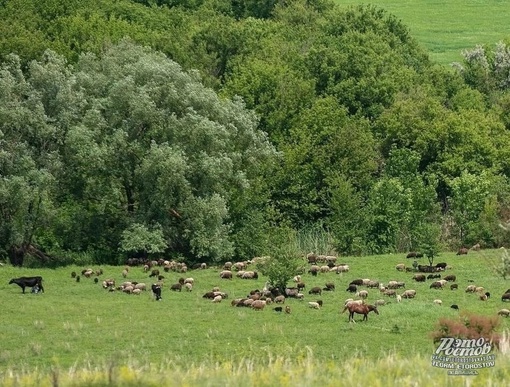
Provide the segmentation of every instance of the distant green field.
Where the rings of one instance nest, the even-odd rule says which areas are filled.
[[[389,0],[355,1],[351,0],[334,0],[340,5],[372,4],[383,8],[398,18],[410,29],[411,33],[429,52],[431,59],[443,64],[462,61],[461,51],[466,49],[470,49],[479,44],[487,44],[493,47],[498,41],[510,39],[510,2],[503,0],[401,0],[397,1]]]

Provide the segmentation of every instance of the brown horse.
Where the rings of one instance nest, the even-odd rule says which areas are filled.
[[[344,310],[349,310],[349,322],[355,322],[354,319],[354,315],[355,313],[359,314],[363,314],[363,321],[369,320],[368,319],[368,313],[372,311],[376,314],[378,315],[379,313],[377,307],[373,305],[362,304],[352,303],[348,303],[345,307],[342,313],[346,311]]]

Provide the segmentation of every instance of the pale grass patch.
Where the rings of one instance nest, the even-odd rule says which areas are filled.
[[[310,348],[304,348],[296,358],[285,357],[267,352],[253,358],[229,359],[222,361],[208,361],[198,364],[193,363],[184,367],[179,361],[169,358],[158,364],[128,358],[125,363],[116,365],[113,361],[98,365],[89,364],[82,367],[75,365],[68,370],[64,370],[53,367],[49,371],[35,370],[29,372],[8,370],[0,375],[0,385],[21,387],[30,386],[44,387],[57,385],[62,387],[97,386],[147,386],[157,385],[162,387],[185,386],[259,387],[324,386],[399,386],[505,386],[510,375],[510,358],[506,356],[496,358],[497,373],[492,370],[481,370],[477,377],[458,377],[448,376],[446,370],[431,367],[430,358],[417,356],[404,359],[394,352],[376,360],[362,357],[354,357],[342,362],[320,360],[315,358]]]

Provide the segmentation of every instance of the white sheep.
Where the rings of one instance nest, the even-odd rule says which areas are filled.
[[[380,300],[376,300],[374,303],[375,306],[381,306],[385,305],[386,301],[383,299],[378,299]]]
[[[506,309],[502,309],[498,311],[498,315],[504,317],[509,317],[510,315],[510,310]]]
[[[214,297],[212,301],[214,303],[220,303],[222,300],[222,296],[220,295],[218,295]]]
[[[398,295],[397,293],[396,298],[396,302],[399,303],[400,303],[402,299],[401,295]]]
[[[192,284],[188,282],[189,283],[185,283],[184,285],[187,291],[191,292],[193,287],[193,285]]]
[[[362,299],[367,299],[368,297],[368,291],[364,290],[362,290],[355,294]]]
[[[134,287],[135,290],[138,289],[141,291],[145,291],[146,289],[146,284],[144,283],[137,283]]]
[[[194,283],[194,279],[192,278],[186,278],[184,281],[185,285],[186,283],[190,283],[192,286]]]
[[[308,302],[308,306],[313,309],[320,309],[320,304],[317,302]]]
[[[442,304],[442,300],[438,299],[436,299],[432,302],[436,305],[437,305],[441,306]]]
[[[297,283],[300,282],[301,282],[301,275],[296,275],[295,277],[294,275],[293,281]]]

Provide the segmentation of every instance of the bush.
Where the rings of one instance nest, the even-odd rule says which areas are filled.
[[[482,337],[487,340],[491,341],[497,346],[500,338],[496,331],[500,323],[500,320],[498,316],[487,316],[474,314],[465,312],[461,312],[456,319],[442,318],[438,320],[435,330],[431,333],[434,343],[438,343],[443,338],[449,338],[447,337],[466,339],[477,339]]]

